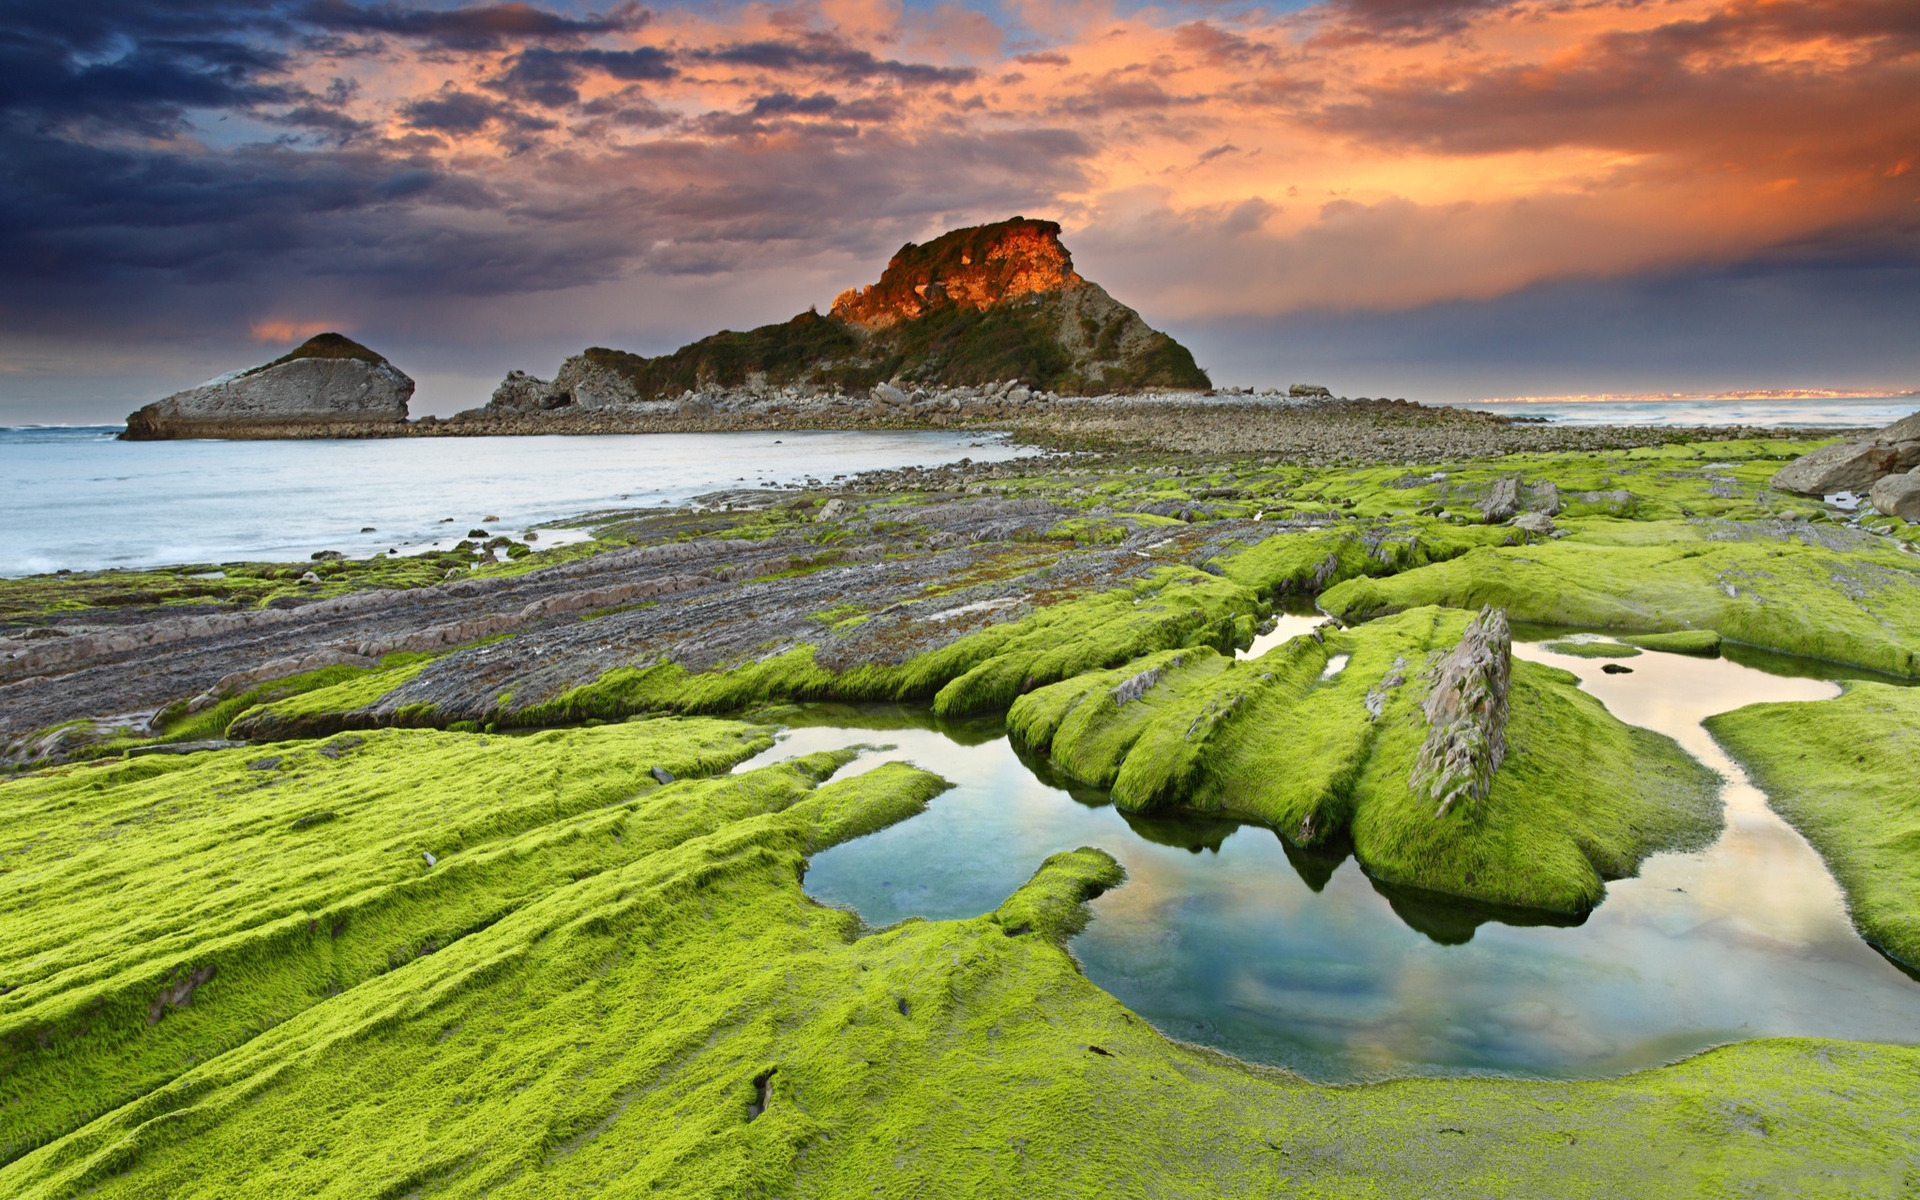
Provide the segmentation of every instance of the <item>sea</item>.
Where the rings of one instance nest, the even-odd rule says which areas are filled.
[[[679,504],[715,490],[821,485],[873,470],[1007,459],[1036,452],[995,434],[904,431],[741,433],[378,439],[374,440],[121,442],[119,426],[0,428],[0,511],[10,515],[0,546],[0,578],[55,571],[304,559],[330,549],[355,558],[449,547],[475,527],[516,536],[533,531],[540,547],[585,538],[587,529],[565,523],[591,513]]]
[[[1899,396],[1830,398],[1752,399],[1698,398],[1557,398],[1447,402],[1451,406],[1482,410],[1508,416],[1568,425],[1616,425],[1798,427],[1880,427],[1920,410],[1920,394]]]
[[[589,536],[574,520],[585,514],[678,504],[718,489],[828,485],[866,470],[1006,459],[1036,452],[997,434],[912,431],[801,432],[381,439],[376,440],[120,442],[120,426],[0,427],[0,511],[9,514],[7,538],[0,539],[0,578],[52,571],[303,559],[326,549],[361,558],[391,550],[403,554],[451,546],[473,528],[536,536],[542,546]],[[1920,408],[1912,395],[1856,399],[1490,401],[1461,405],[1570,425],[1614,424],[1877,427]]]

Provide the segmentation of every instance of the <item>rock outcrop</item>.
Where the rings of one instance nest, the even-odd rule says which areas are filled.
[[[263,365],[221,377],[150,404],[130,415],[122,439],[137,440],[203,437],[237,438],[304,436],[327,436],[343,430],[404,424],[415,382],[377,353],[335,332],[313,337],[283,357]]]
[[[751,393],[807,402],[823,397],[852,396],[895,407],[911,396],[937,390],[993,388],[996,397],[1018,389],[1017,404],[1036,390],[1073,395],[1164,389],[1205,390],[1211,385],[1190,352],[1075,271],[1056,222],[1019,218],[950,232],[929,243],[902,247],[874,285],[842,292],[825,315],[811,309],[785,322],[741,332],[724,331],[655,358],[597,346],[567,359],[552,382],[512,371],[487,406],[460,415],[467,422],[600,412],[641,415],[697,412],[720,397]]]
[[[1468,626],[1458,646],[1440,661],[1434,672],[1432,687],[1422,706],[1429,730],[1409,779],[1409,787],[1435,805],[1436,820],[1456,807],[1485,799],[1506,753],[1505,732],[1511,671],[1511,633],[1505,609],[1484,608]]]
[[[1800,457],[1774,474],[1769,483],[1774,489],[1812,496],[1825,496],[1841,492],[1866,493],[1879,480],[1889,475],[1908,471],[1920,465],[1920,413],[1915,413],[1864,437],[1821,448]]]

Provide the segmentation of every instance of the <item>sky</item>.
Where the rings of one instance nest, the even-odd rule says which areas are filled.
[[[1920,387],[1920,2],[1901,0],[1322,0],[1316,3],[816,0],[789,4],[453,3],[424,0],[0,0],[0,423],[109,421],[168,392],[276,355],[314,331],[341,330],[383,352],[420,382],[415,414],[477,406],[510,367],[550,377],[564,356],[592,344],[658,354],[709,332],[777,321],[873,278],[902,243],[1017,214],[1059,220],[1079,271],[1189,345],[1219,384],[1325,383],[1341,393],[1441,400],[1548,394],[1830,388],[1871,393]]]

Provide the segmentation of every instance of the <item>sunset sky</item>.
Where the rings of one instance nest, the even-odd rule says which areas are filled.
[[[444,4],[342,0],[0,0],[0,422],[114,419],[165,392],[273,355],[315,330],[341,329],[386,353],[422,383],[415,413],[478,405],[510,366],[550,376],[563,355],[595,343],[657,353],[716,329],[776,321],[873,277],[902,242],[1016,214],[1060,220],[1080,271],[1189,344],[1220,383],[1324,382],[1345,393],[1439,399],[1565,392],[1920,387],[1920,4],[1912,0],[1345,0],[1308,4],[829,0],[790,4]]]

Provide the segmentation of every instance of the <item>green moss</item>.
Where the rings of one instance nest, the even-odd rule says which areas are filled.
[[[324,734],[349,726],[337,719],[340,714],[348,714],[376,703],[379,699],[419,674],[429,660],[423,657],[414,662],[375,670],[344,668],[352,674],[330,684],[302,690],[293,695],[243,710],[227,728],[228,736],[241,739]],[[430,725],[430,720],[397,721],[401,724]],[[410,714],[430,717],[430,713]]]
[[[1484,549],[1385,579],[1352,579],[1322,594],[1320,606],[1342,619],[1356,620],[1426,604],[1506,607],[1517,621],[1624,631],[1711,630],[1730,640],[1791,654],[1863,667],[1902,677],[1920,677],[1920,606],[1912,602],[1920,583],[1920,561],[1862,539],[1846,549],[1828,549],[1803,530],[1782,532],[1776,525],[1714,526],[1675,522],[1625,523],[1604,521],[1561,541],[1522,547]]]
[[[710,720],[664,720],[504,740],[402,730],[164,759],[146,757],[119,767],[60,770],[0,785],[0,837],[11,847],[8,902],[0,922],[0,1161],[11,1159],[326,998],[490,924],[543,891],[802,795],[833,757],[744,776],[658,787],[649,771],[658,765],[682,777],[717,772],[772,744],[763,728]],[[198,970],[212,978],[171,1005],[156,998]]]
[[[1601,901],[1605,880],[1631,874],[1650,852],[1701,843],[1720,827],[1714,777],[1668,739],[1620,724],[1564,672],[1515,662],[1506,758],[1483,804],[1442,818],[1408,784],[1427,725],[1420,708],[1434,656],[1458,642],[1468,614],[1428,607],[1325,637],[1300,636],[1250,662],[1235,663],[1206,649],[1156,655],[1122,670],[1086,674],[1020,698],[1008,715],[1009,734],[1078,779],[1112,787],[1116,804],[1131,812],[1178,808],[1212,811],[1262,821],[1306,845],[1350,835],[1362,866],[1384,881],[1501,905],[1579,914]]]
[[[1634,646],[1606,641],[1555,641],[1545,643],[1543,648],[1554,653],[1586,658],[1629,658],[1637,656],[1642,652]]]
[[[1430,563],[1449,560],[1475,547],[1519,540],[1513,530],[1478,527],[1461,527],[1434,520],[1407,518],[1392,523],[1344,521],[1325,529],[1282,533],[1215,559],[1226,577],[1261,594],[1317,593],[1335,583],[1357,577],[1397,573]]]
[[[1167,1040],[1081,976],[1057,940],[1087,919],[1080,901],[1119,880],[1116,866],[1097,850],[1055,855],[992,916],[864,931],[854,916],[809,902],[799,883],[809,853],[919,811],[940,781],[895,764],[652,849],[578,881],[558,881],[494,923],[313,1005],[0,1171],[0,1191],[11,1196],[455,1195],[558,1196],[597,1190],[677,1196],[1014,1195],[1507,1195],[1896,1194],[1904,1185],[1920,1123],[1909,1101],[1920,1075],[1920,1051],[1810,1041],[1753,1042],[1624,1079],[1575,1084],[1473,1079],[1323,1088]],[[225,1003],[220,975],[203,990],[209,1008]]]
[[[1017,620],[987,627],[897,666],[867,664],[836,673],[817,664],[814,647],[805,645],[720,670],[691,673],[673,662],[611,669],[592,683],[504,715],[512,724],[535,726],[650,711],[736,712],[775,700],[930,700],[940,716],[959,716],[1005,710],[1023,691],[1169,647],[1204,645],[1230,648],[1249,628],[1259,604],[1248,591],[1230,582],[1191,568],[1165,566],[1123,588],[1045,606]]]
[[[313,336],[291,351],[277,359],[244,373],[250,375],[300,359],[310,358],[327,359],[351,359],[373,364],[386,363],[386,359],[381,355],[337,332],[325,332]]]
[[[1710,718],[1705,724],[1767,794],[1773,808],[1794,825],[1821,854],[1846,892],[1850,914],[1866,939],[1888,955],[1920,971],[1920,819],[1920,789],[1914,785],[1916,746],[1920,741],[1920,690],[1856,681],[1836,700],[1758,704]]]
[[[1721,636],[1712,630],[1681,630],[1671,632],[1628,636],[1621,639],[1629,644],[1650,650],[1711,656],[1719,654]]]

